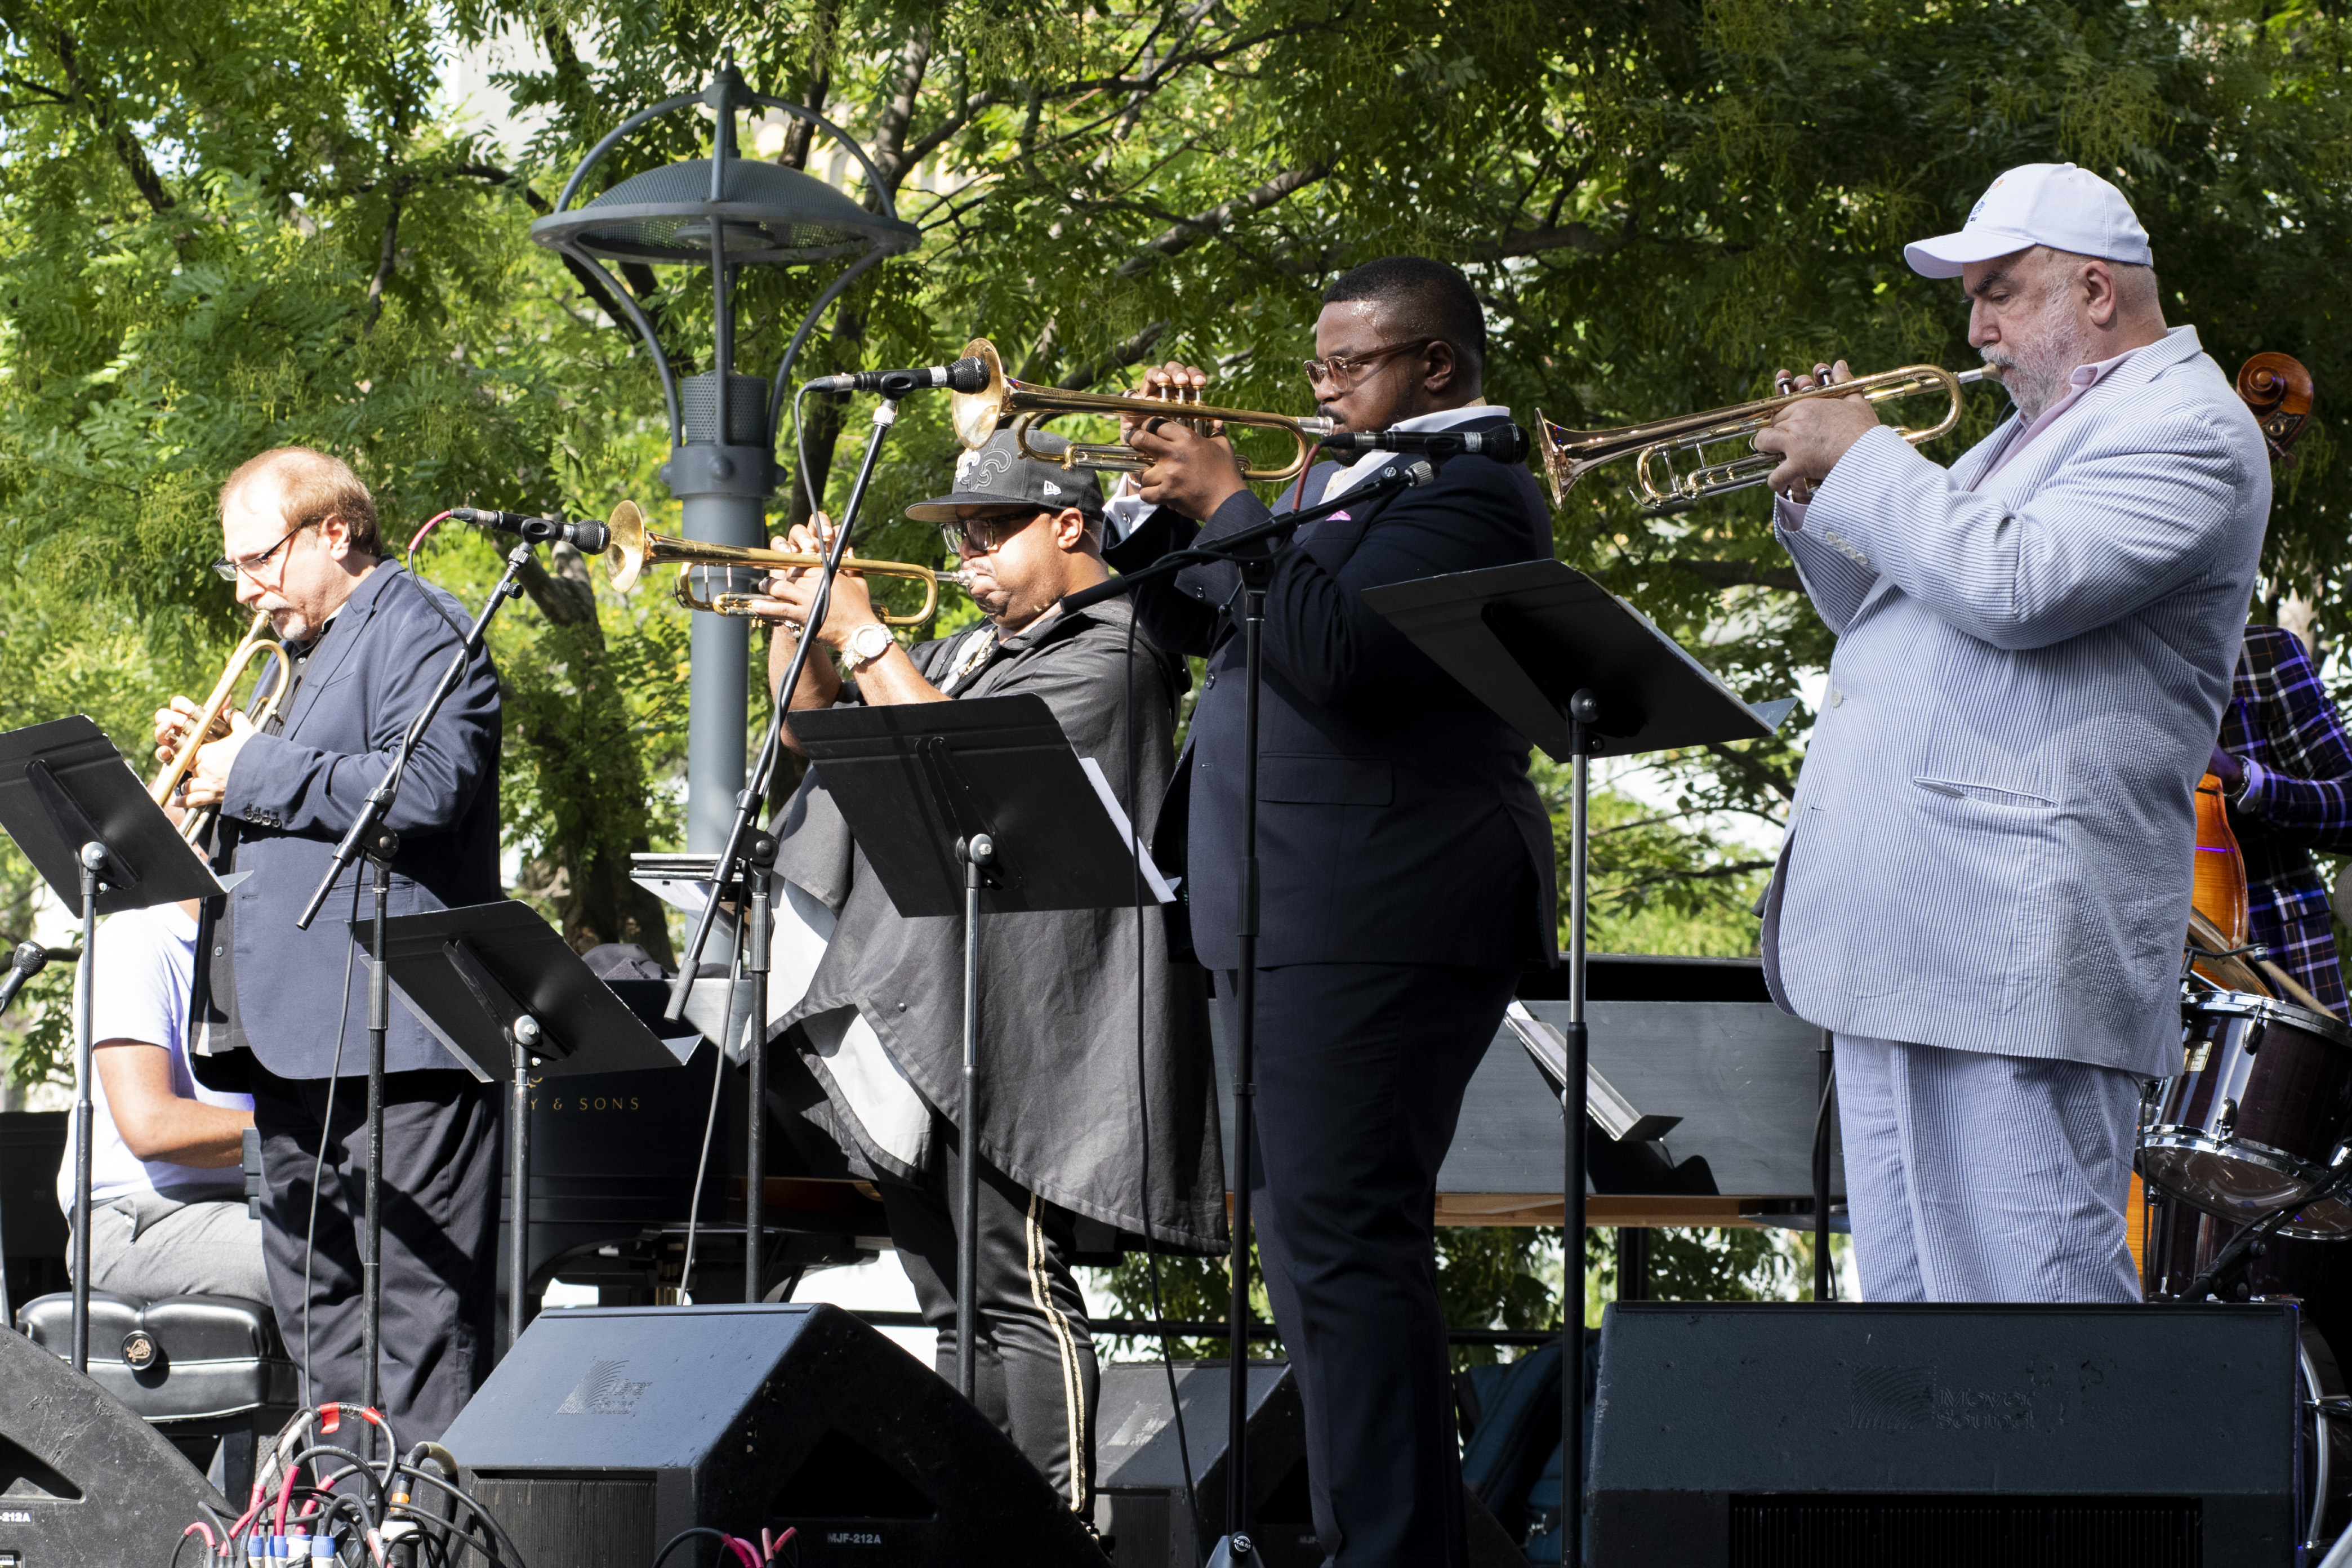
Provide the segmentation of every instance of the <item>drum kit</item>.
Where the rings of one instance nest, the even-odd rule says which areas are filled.
[[[2352,1400],[2331,1345],[2352,1344],[2352,1029],[2248,941],[2244,868],[2218,782],[2209,775],[2198,791],[2198,858],[2181,988],[2181,1065],[2174,1076],[2149,1083],[2142,1100],[2136,1168],[2147,1190],[2138,1240],[2144,1293],[2148,1300],[2294,1300],[2301,1308],[2305,1388],[2304,1495],[2311,1500],[2305,1546],[2322,1548],[2352,1525]]]
[[[2189,1300],[2294,1300],[2302,1306],[2305,1390],[2304,1495],[2312,1500],[2305,1543],[2321,1549],[2352,1524],[2352,1400],[2331,1345],[2352,1336],[2352,1193],[2326,1193],[2352,1152],[2352,1028],[2332,1016],[2263,994],[2200,988],[2193,973],[2182,997],[2184,1063],[2178,1076],[2151,1084],[2144,1100],[2137,1165],[2147,1190],[2141,1251],[2143,1285],[2149,1301]],[[2275,1231],[2230,1258],[2231,1245],[2251,1227],[2276,1219]]]

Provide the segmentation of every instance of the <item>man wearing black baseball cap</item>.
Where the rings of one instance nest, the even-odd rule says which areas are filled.
[[[976,1379],[979,1406],[1021,1446],[1074,1511],[1090,1515],[1096,1364],[1087,1313],[1070,1263],[1081,1218],[1181,1251],[1223,1250],[1223,1192],[1204,1006],[1196,970],[1171,968],[1162,922],[1125,910],[1024,914],[988,927],[981,957],[982,1077]],[[1090,475],[1020,455],[1009,432],[961,457],[950,492],[908,508],[909,518],[939,524],[987,618],[961,633],[903,648],[876,616],[863,578],[840,575],[792,707],[917,703],[1033,691],[1045,700],[1081,758],[1091,758],[1147,836],[1167,786],[1182,667],[1134,630],[1125,600],[1066,612],[1062,595],[1105,580],[1102,499]],[[787,1037],[824,1094],[808,1112],[881,1190],[894,1241],[938,1340],[939,1372],[955,1377],[956,1171],[967,1131],[954,1125],[961,1067],[961,923],[960,918],[901,919],[814,771],[776,821],[782,880],[770,1037]],[[771,682],[780,682],[814,602],[818,573],[799,569],[770,576]],[[796,528],[779,548],[818,550],[823,528]]]

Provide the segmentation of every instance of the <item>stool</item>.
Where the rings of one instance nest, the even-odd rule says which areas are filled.
[[[103,1291],[91,1292],[89,1376],[173,1442],[201,1469],[207,1469],[216,1449],[221,1461],[221,1490],[240,1504],[252,1483],[258,1447],[274,1437],[299,1405],[299,1381],[268,1304],[226,1296],[183,1295],[139,1302]],[[66,1360],[71,1357],[72,1296],[59,1293],[38,1297],[22,1308],[17,1325],[33,1342]]]

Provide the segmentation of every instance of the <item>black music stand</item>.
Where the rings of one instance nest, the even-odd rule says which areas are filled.
[[[89,1352],[89,1222],[94,1109],[91,1086],[95,931],[98,916],[223,893],[226,889],[153,800],[115,746],[90,719],[77,715],[0,734],[0,822],[65,906],[79,910],[82,929],[75,1023],[77,1080],[74,1121],[77,1152],[72,1269],[72,1360],[76,1371],[87,1374]]]
[[[1461,684],[1572,773],[1570,1021],[1565,1030],[1570,1065],[1562,1097],[1567,1146],[1564,1174],[1562,1420],[1563,1566],[1573,1568],[1581,1559],[1583,1509],[1581,1292],[1589,1043],[1585,1015],[1589,759],[1769,737],[1794,703],[1790,700],[1751,707],[1640,613],[1591,579],[1551,559],[1368,588],[1362,595]]]
[[[1157,874],[1137,877],[1141,844],[1118,825],[1046,704],[1034,693],[950,702],[796,711],[788,721],[901,918],[963,917],[963,1047],[959,1126],[958,1384],[967,1400],[974,1396],[977,1247],[978,927],[981,915],[1133,907],[1140,881],[1150,900]]]
[[[530,1257],[530,1091],[534,1072],[539,1079],[681,1066],[700,1036],[682,1036],[683,1055],[659,1037],[585,964],[540,913],[518,900],[388,917],[384,923],[384,961],[392,990],[425,1029],[484,1082],[505,1077],[510,1085],[509,1175],[512,1190],[509,1239],[509,1348],[526,1325]],[[348,921],[355,944],[372,937],[373,919]]]

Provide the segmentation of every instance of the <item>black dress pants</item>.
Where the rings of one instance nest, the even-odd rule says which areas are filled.
[[[452,1069],[390,1073],[385,1090],[385,1166],[383,1175],[381,1407],[403,1445],[439,1437],[488,1376],[493,1353],[500,1184],[499,1086]],[[304,1402],[359,1401],[362,1385],[362,1260],[367,1147],[365,1078],[346,1078],[333,1084],[332,1126],[327,1124],[330,1079],[281,1079],[255,1064],[250,1085],[262,1146],[264,1257],[278,1322],[298,1368],[309,1365]],[[325,1156],[318,1184],[314,1247],[307,1247],[314,1170],[323,1141]]]
[[[1258,973],[1253,1216],[1271,1305],[1302,1394],[1313,1519],[1328,1561],[1338,1568],[1461,1568],[1466,1561],[1462,1485],[1445,1327],[1434,1280],[1433,1212],[1437,1171],[1451,1142],[1467,1083],[1496,1034],[1518,977],[1517,969],[1339,963],[1281,966]],[[1237,1020],[1233,972],[1219,972],[1217,993],[1229,1040]]]
[[[978,1258],[976,1301],[975,1404],[1040,1470],[1066,1506],[1082,1518],[1091,1519],[1094,1468],[1094,1415],[1098,1386],[1097,1364],[1085,1303],[1067,1259],[1073,1248],[1074,1216],[982,1162],[977,1200]],[[893,1240],[928,1325],[938,1331],[936,1367],[951,1384],[956,1381],[957,1178],[955,1134],[941,1122],[936,1142],[943,1155],[918,1184],[886,1176],[877,1181]]]

